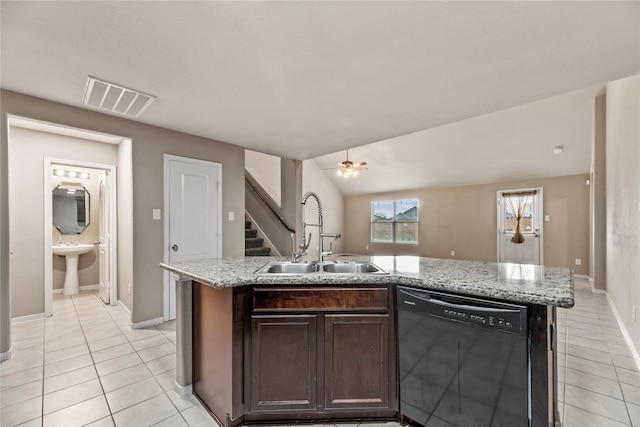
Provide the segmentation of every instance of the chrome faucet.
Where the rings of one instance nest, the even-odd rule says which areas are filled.
[[[299,246],[303,251],[299,253],[294,252],[292,255],[292,261],[296,263],[301,256],[305,255],[311,241],[311,232],[307,240],[306,235],[306,226],[317,226],[319,229],[319,240],[318,261],[323,262],[325,256],[331,256],[332,254],[331,250],[327,252],[324,251],[323,246],[323,238],[327,237],[331,237],[337,240],[342,236],[337,233],[323,233],[323,212],[321,200],[315,192],[307,192],[302,199],[302,241]],[[318,207],[318,220],[317,224],[307,224],[305,220],[305,209],[306,203],[309,197],[312,197],[316,199]]]
[[[309,243],[307,243],[306,247],[302,247],[304,246],[302,245],[299,246],[303,249],[302,250],[301,252],[296,252],[296,248],[295,233],[291,233],[292,245],[293,250],[292,251],[291,262],[293,263],[297,263],[301,262],[299,261],[301,257],[307,255],[306,250],[308,248],[311,238],[311,232],[309,235]]]

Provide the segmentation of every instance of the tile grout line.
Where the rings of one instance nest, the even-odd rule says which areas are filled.
[[[568,371],[568,348],[569,344],[568,339],[569,333],[568,318],[565,312],[565,319],[566,323],[564,336],[565,334],[564,351],[564,364],[563,368],[564,372],[564,384],[562,396],[562,413],[560,422],[563,426],[565,423],[565,418],[566,394],[566,390]],[[558,404],[559,407],[559,401]]]
[[[92,365],[95,372],[102,391],[102,395],[106,403],[107,407],[109,411],[109,415],[115,427],[115,422],[108,399],[107,400],[106,395],[102,381],[96,367],[94,358],[89,346],[89,343],[85,334],[85,329],[82,321],[79,316],[75,300],[71,295],[71,299],[78,322],[82,331],[83,337],[92,362]],[[92,421],[89,424],[107,417],[103,417]],[[43,403],[43,411],[44,409],[44,401]],[[44,415],[43,417],[43,424],[44,422]]]
[[[629,408],[629,404],[633,404],[628,401],[623,388],[619,373],[617,368],[622,368],[615,365],[615,361],[613,359],[613,353],[609,350],[610,355],[612,356],[612,360],[614,364],[614,369],[619,388],[623,397],[623,401],[625,405],[625,409],[627,413],[627,416],[630,421],[631,425],[633,425],[633,420],[631,416],[631,412]],[[609,342],[606,343],[609,349]],[[617,326],[620,328],[620,325]],[[603,326],[605,325],[600,325]]]
[[[42,388],[41,399],[40,424],[41,427],[45,426],[44,425],[44,400],[45,392],[44,388],[45,376],[45,363],[46,341],[46,316],[43,321],[42,336],[42,380],[41,384]]]
[[[134,352],[140,359],[145,367],[149,372],[156,383],[161,389],[161,393],[157,395],[136,403],[137,404],[121,409],[124,410],[141,403],[145,402],[154,398],[158,396],[163,395],[170,401],[176,412],[184,422],[188,425],[188,423],[178,408],[158,381],[155,374],[149,370],[146,362],[140,356],[139,352],[131,343],[128,337],[124,336],[130,346],[133,348]],[[159,331],[161,335],[171,343],[175,344],[165,335],[163,331],[154,326],[155,329]],[[168,417],[155,423],[154,425],[161,423],[172,417],[177,414],[173,414]],[[108,315],[113,321],[117,323],[109,311],[110,310],[106,310]],[[114,425],[116,425],[110,406],[109,408]],[[150,348],[158,347],[159,346],[167,344],[165,343]],[[154,359],[149,360],[156,360],[164,356]],[[167,371],[164,371],[157,374],[160,374]],[[134,341],[140,341],[139,339]],[[106,392],[105,394],[105,400],[106,398]],[[148,348],[142,349],[147,350]],[[108,399],[107,402],[108,405]]]
[[[616,368],[617,367],[613,358],[613,354],[610,349],[609,344],[605,336],[605,342],[607,346],[607,354],[609,355],[612,365],[606,364],[612,367],[615,373],[617,383],[622,399],[618,399],[586,388],[575,385],[570,385],[572,386],[596,394],[617,400],[623,402],[628,422],[630,423],[626,425],[631,425],[632,423],[631,417],[621,384],[618,372]],[[596,413],[584,408],[578,407],[564,402],[565,408],[567,405],[617,422],[621,422],[606,415]],[[597,324],[591,324],[591,326],[602,329],[604,326],[600,317],[602,315],[608,316],[608,313],[602,313],[598,311],[596,314]],[[568,316],[567,319],[567,340],[566,344],[568,350],[569,340],[569,331]],[[610,378],[602,377],[591,372],[577,371],[597,376],[601,378],[612,380]],[[582,346],[575,344],[579,347],[586,348],[590,350],[604,352],[604,351]],[[583,358],[579,356],[573,356],[583,360],[587,360],[591,362],[602,363],[592,360]],[[567,359],[565,370],[568,371],[569,368]],[[566,394],[566,387],[567,383],[565,381],[565,396]],[[566,353],[568,360],[568,351]],[[567,380],[566,376],[564,380]],[[609,311],[611,310],[609,306]],[[585,330],[592,329],[590,328]],[[563,417],[564,419],[564,412]]]

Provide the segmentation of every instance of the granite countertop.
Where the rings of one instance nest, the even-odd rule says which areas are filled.
[[[360,261],[372,262],[390,273],[385,275],[316,273],[296,274],[259,274],[255,273],[268,262],[289,261],[286,257],[255,257],[227,258],[160,264],[162,268],[216,288],[221,288],[252,285],[274,285],[315,284],[326,285],[359,284],[387,284],[391,283],[427,289],[448,291],[465,295],[481,296],[515,302],[520,302],[571,308],[574,304],[573,272],[568,268],[502,263],[483,262],[428,258],[409,256],[384,256],[362,257],[347,256],[330,259],[341,262]]]

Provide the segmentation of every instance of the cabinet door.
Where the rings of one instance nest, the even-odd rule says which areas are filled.
[[[325,320],[325,409],[351,408],[389,408],[389,377],[389,314],[374,315],[342,314],[340,315],[326,315]]]
[[[288,410],[316,409],[316,385],[317,315],[253,315],[251,320],[252,324],[251,363],[251,412],[264,412]]]

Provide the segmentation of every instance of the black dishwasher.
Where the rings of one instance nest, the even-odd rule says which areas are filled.
[[[475,426],[508,427],[528,426],[530,415],[527,320],[527,306],[397,286],[398,314],[400,394],[400,411],[406,422],[432,427],[448,426],[469,427]]]

